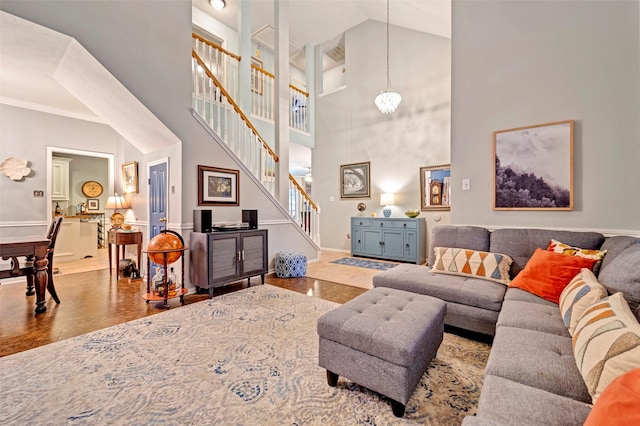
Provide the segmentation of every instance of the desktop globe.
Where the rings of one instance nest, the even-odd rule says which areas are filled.
[[[181,257],[182,253],[183,244],[179,237],[170,233],[160,233],[151,239],[147,247],[148,255],[151,260],[152,261],[157,264],[163,264],[165,253],[159,252],[154,253],[154,251],[162,251],[175,250],[175,251],[166,253],[166,264],[170,264],[176,261]]]

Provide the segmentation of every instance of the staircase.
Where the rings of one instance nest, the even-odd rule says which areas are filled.
[[[225,145],[228,152],[245,165],[248,171],[265,189],[275,203],[279,204],[276,184],[278,169],[275,164],[279,161],[278,156],[272,149],[234,99],[238,96],[238,74],[240,57],[198,36],[193,34],[194,43],[192,53],[193,93],[192,106],[201,119],[219,138]],[[303,233],[319,246],[319,207],[309,196],[292,175],[288,174],[289,186],[289,199],[288,206],[283,206],[288,212],[292,221],[299,225]],[[256,102],[252,101],[252,114],[269,119],[269,114],[273,114],[273,107],[265,104],[265,99],[273,99],[273,75],[252,65],[252,94]],[[290,127],[299,131],[308,131],[306,108],[308,93],[290,85],[290,96],[293,106],[289,116]],[[262,96],[255,96],[260,89]]]

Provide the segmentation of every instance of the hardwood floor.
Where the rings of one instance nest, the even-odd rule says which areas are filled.
[[[115,275],[110,276],[108,269],[88,270],[97,267],[107,267],[98,258],[72,264],[59,263],[55,265],[63,274],[55,276],[55,286],[62,304],[57,305],[47,292],[46,299],[47,312],[34,316],[35,296],[26,296],[24,283],[0,284],[0,356],[5,356],[125,322],[163,312],[161,303],[145,303],[141,296],[147,291],[145,281],[129,283],[126,279],[116,280]],[[313,278],[293,278],[281,279],[270,273],[264,282],[277,286],[339,303],[343,303],[366,291],[366,289]],[[372,275],[368,270],[341,266],[336,276]],[[239,290],[247,287],[247,280],[215,290],[217,295]],[[184,297],[185,305],[198,302],[207,299],[208,295],[189,294]],[[330,267],[323,258],[314,268],[326,271]],[[171,308],[179,308],[180,302],[178,298],[169,300]],[[260,276],[251,280],[252,285],[260,285]],[[327,256],[333,258],[336,254]]]

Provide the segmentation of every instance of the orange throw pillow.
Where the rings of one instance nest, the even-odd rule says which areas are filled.
[[[640,425],[640,367],[626,373],[620,376],[610,383],[603,391],[597,400],[583,426],[609,426]]]
[[[576,256],[569,256],[559,253],[551,252],[538,248],[527,263],[524,269],[510,282],[509,287],[519,288],[557,304],[559,303],[559,298],[563,290],[576,275],[581,272],[581,268],[587,268],[591,270],[597,259],[589,259]]]

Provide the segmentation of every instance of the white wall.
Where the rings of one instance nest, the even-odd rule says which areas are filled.
[[[396,203],[391,217],[405,217],[403,212],[408,209],[416,209],[420,207],[419,167],[449,163],[450,154],[450,40],[441,37],[392,26],[390,32],[390,77],[392,88],[400,92],[403,99],[397,111],[389,115],[380,114],[374,103],[374,98],[386,85],[386,28],[384,22],[368,21],[346,32],[346,89],[316,99],[316,146],[313,152],[313,199],[321,205],[321,245],[326,248],[350,250],[350,241],[346,237],[350,230],[350,216],[358,216],[357,204],[364,201],[367,206],[366,215],[376,211],[381,217],[383,206],[379,206],[379,196],[383,191],[396,193]],[[340,164],[371,161],[371,199],[340,199]],[[430,228],[433,223],[433,212],[422,212]],[[441,212],[441,223],[448,223],[448,212]]]
[[[452,223],[477,225],[593,229],[611,232],[640,230],[640,18],[638,1],[517,1],[453,1],[452,67]],[[569,119],[575,120],[574,173],[575,209],[570,212],[492,211],[493,177],[492,131]],[[461,191],[462,177],[471,178],[471,191]]]

